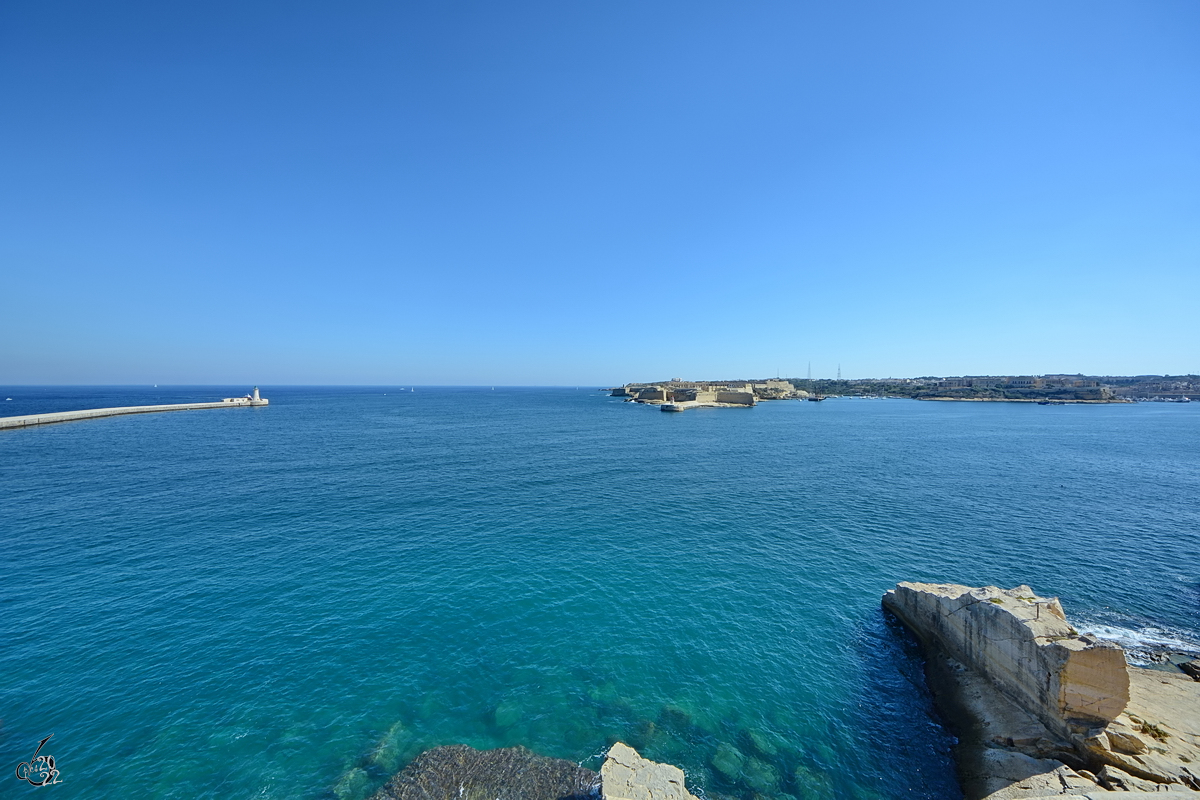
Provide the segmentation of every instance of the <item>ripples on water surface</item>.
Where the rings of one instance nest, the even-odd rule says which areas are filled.
[[[284,389],[266,391],[271,407],[134,416],[0,432],[0,506],[6,567],[0,585],[0,767],[27,759],[44,735],[73,797],[361,797],[423,748],[456,741],[482,748],[519,744],[595,768],[606,744],[623,738],[652,758],[678,763],[709,797],[956,797],[949,738],[932,712],[912,645],[880,614],[879,597],[896,581],[910,579],[1032,587],[1062,597],[1070,615],[1084,625],[1197,642],[1200,584],[1200,405],[1068,406],[845,400],[664,413],[580,389]],[[238,389],[16,389],[0,414],[196,399],[245,393]]]

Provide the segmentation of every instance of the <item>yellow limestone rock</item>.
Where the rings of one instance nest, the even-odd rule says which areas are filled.
[[[618,742],[610,748],[601,770],[601,792],[604,800],[698,800],[686,790],[684,773],[680,768],[651,761],[642,757],[630,746]]]
[[[1105,730],[1113,751],[1100,754],[1104,761],[1136,777],[1161,784],[1180,784],[1200,793],[1200,684],[1181,674],[1131,667],[1131,700],[1125,712]]]
[[[1057,599],[1037,597],[1027,585],[1013,589],[905,582],[887,593],[882,602],[925,643],[936,645],[931,665],[958,662],[954,679],[959,708],[977,727],[967,729],[971,744],[957,752],[967,797],[1007,800],[1055,795],[1104,796],[1108,787],[1129,797],[1145,791],[1161,797],[1200,797],[1200,684],[1182,674],[1128,667],[1120,646],[1078,634],[1067,622]],[[1040,738],[1039,722],[1048,738]]]
[[[1038,597],[1027,585],[1005,591],[993,586],[978,588],[949,584],[901,583],[885,595],[883,603],[922,638],[937,640],[952,657],[985,675],[996,687],[1062,737],[1105,725],[1116,718],[1124,709],[1130,698],[1129,675],[1121,647],[1089,636],[1082,636],[1067,622],[1058,599]]]

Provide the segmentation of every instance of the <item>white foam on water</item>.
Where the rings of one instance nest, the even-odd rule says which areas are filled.
[[[1101,624],[1082,624],[1076,626],[1081,633],[1094,635],[1099,638],[1117,643],[1125,649],[1133,661],[1153,661],[1138,654],[1167,651],[1200,657],[1200,640],[1186,632],[1169,628],[1149,626],[1137,629]]]

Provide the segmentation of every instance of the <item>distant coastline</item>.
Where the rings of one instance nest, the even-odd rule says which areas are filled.
[[[1028,398],[975,397],[921,396],[913,399],[925,401],[958,402],[992,402],[1048,404],[1054,405],[1069,404],[1131,404],[1137,401],[1125,398],[1091,399],[1061,399],[1047,400]]]
[[[898,398],[941,401],[1018,402],[1046,405],[1077,404],[1123,404],[1141,402],[1187,403],[1200,400],[1200,375],[1087,376],[1080,373],[1024,376],[977,376],[847,379],[782,378],[692,381],[675,378],[669,380],[627,384],[605,390],[615,397],[623,397],[632,402],[661,405],[664,410],[682,410],[693,407],[754,406],[758,401],[787,399],[816,400],[838,397],[875,398]]]
[[[1200,375],[1178,375],[1102,376],[1078,374],[1050,374],[1015,376],[925,376],[913,378],[827,379],[789,379],[796,388],[831,396],[880,397],[899,397],[928,400],[986,400],[999,401],[1100,403],[1123,402],[1190,402],[1200,400]]]

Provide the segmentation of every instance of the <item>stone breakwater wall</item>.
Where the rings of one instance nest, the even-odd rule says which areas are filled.
[[[1200,798],[1200,684],[1182,673],[1128,667],[1120,646],[1081,635],[1068,623],[1058,599],[1039,597],[1026,585],[1008,591],[994,587],[975,588],[951,584],[902,583],[885,595],[882,604],[916,634],[927,654],[926,674],[937,705],[960,739],[954,750],[960,780],[967,800],[1015,800],[1067,795],[1092,797],[1113,792],[1149,792],[1160,798]]]
[[[252,400],[238,398],[228,401],[204,403],[172,404],[95,409],[6,417],[0,417],[0,429],[19,428],[55,423],[134,414],[223,408],[267,406],[270,402],[266,399]]]

